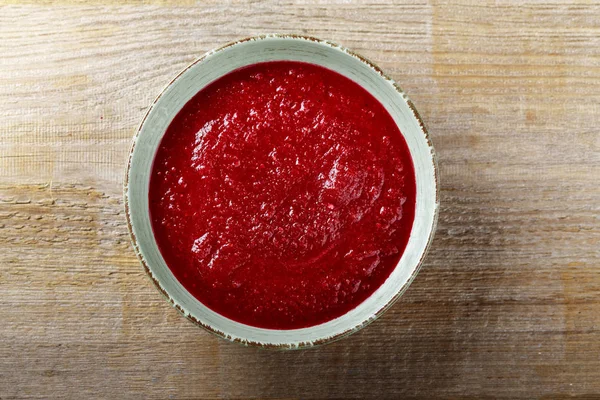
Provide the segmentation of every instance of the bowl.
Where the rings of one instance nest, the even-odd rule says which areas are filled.
[[[439,206],[439,189],[435,153],[423,122],[414,105],[396,83],[384,74],[380,68],[366,59],[336,44],[310,37],[291,35],[265,35],[240,40],[209,52],[190,65],[173,79],[151,105],[133,139],[124,184],[124,201],[127,220],[133,246],[147,274],[158,289],[177,310],[194,323],[223,338],[240,344],[279,349],[294,349],[310,347],[337,340],[359,330],[377,318],[402,295],[418,272],[434,234]],[[385,282],[366,300],[342,316],[322,324],[301,329],[283,330],[257,328],[231,320],[209,309],[187,291],[168,268],[160,252],[153,234],[149,211],[148,190],[154,156],[162,138],[171,121],[188,101],[200,90],[223,75],[247,65],[275,60],[288,60],[312,63],[331,69],[357,82],[382,103],[397,124],[409,148],[414,165],[416,178],[416,205],[414,222],[407,246],[397,265]]]

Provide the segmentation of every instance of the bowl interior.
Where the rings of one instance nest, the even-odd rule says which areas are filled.
[[[231,340],[268,347],[296,348],[323,343],[354,332],[372,320],[398,298],[416,274],[434,231],[438,207],[436,168],[433,150],[421,121],[411,103],[398,87],[369,62],[335,45],[309,38],[277,36],[266,36],[241,41],[209,53],[186,69],[172,81],[152,105],[135,137],[127,172],[125,188],[126,210],[135,249],[141,261],[156,284],[173,305],[188,317],[211,331]],[[275,330],[258,328],[235,322],[212,311],[197,300],[181,285],[168,268],[155,242],[149,216],[148,191],[152,164],[157,147],[171,121],[186,103],[200,90],[219,77],[245,65],[274,60],[289,60],[313,63],[336,71],[359,83],[378,99],[392,116],[402,132],[410,150],[415,169],[417,193],[415,219],[407,247],[397,266],[383,285],[359,306],[338,318],[313,327],[291,330]]]

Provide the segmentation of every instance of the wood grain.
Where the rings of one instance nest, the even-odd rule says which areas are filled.
[[[591,1],[426,1],[349,3],[345,1],[255,2],[118,2],[49,1],[21,3],[0,1],[0,355],[0,398],[179,398],[600,398],[600,43],[600,3]],[[121,187],[130,138],[151,101],[174,75],[204,52],[233,39],[266,32],[303,33],[339,42],[369,57],[401,83],[423,115],[439,155],[443,204],[437,236],[424,268],[402,300],[372,326],[341,342],[309,351],[281,353],[242,348],[220,340],[194,327],[170,308],[145,277],[130,246],[123,211]]]

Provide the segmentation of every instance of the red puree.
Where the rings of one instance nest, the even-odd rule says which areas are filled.
[[[159,248],[170,269],[186,289],[209,308],[235,321],[263,328],[288,329],[307,327],[331,320],[353,309],[373,293],[391,273],[405,248],[413,224],[415,205],[415,184],[414,171],[408,148],[392,118],[380,103],[359,85],[337,73],[315,65],[297,62],[268,62],[245,67],[222,77],[194,96],[172,121],[157,152],[151,177],[149,198],[152,224]]]

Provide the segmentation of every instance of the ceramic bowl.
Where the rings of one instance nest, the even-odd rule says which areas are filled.
[[[364,58],[336,44],[308,37],[289,35],[268,35],[244,39],[209,52],[189,66],[166,87],[151,106],[134,137],[126,173],[124,188],[126,214],[134,249],[147,273],[158,289],[176,309],[196,324],[221,337],[241,344],[284,349],[304,348],[337,340],[361,329],[380,315],[400,297],[417,273],[434,234],[439,205],[439,198],[435,154],[424,125],[413,104],[395,82],[389,78],[375,65]],[[381,102],[396,122],[408,145],[414,163],[417,190],[415,220],[407,246],[395,269],[381,287],[356,308],[329,322],[303,329],[283,330],[262,329],[236,322],[210,310],[188,292],[170,271],[161,255],[154,237],[149,214],[148,188],[154,156],[160,141],[171,121],[186,103],[200,90],[221,76],[246,65],[274,60],[291,60],[312,63],[331,69],[353,80],[365,88]]]

